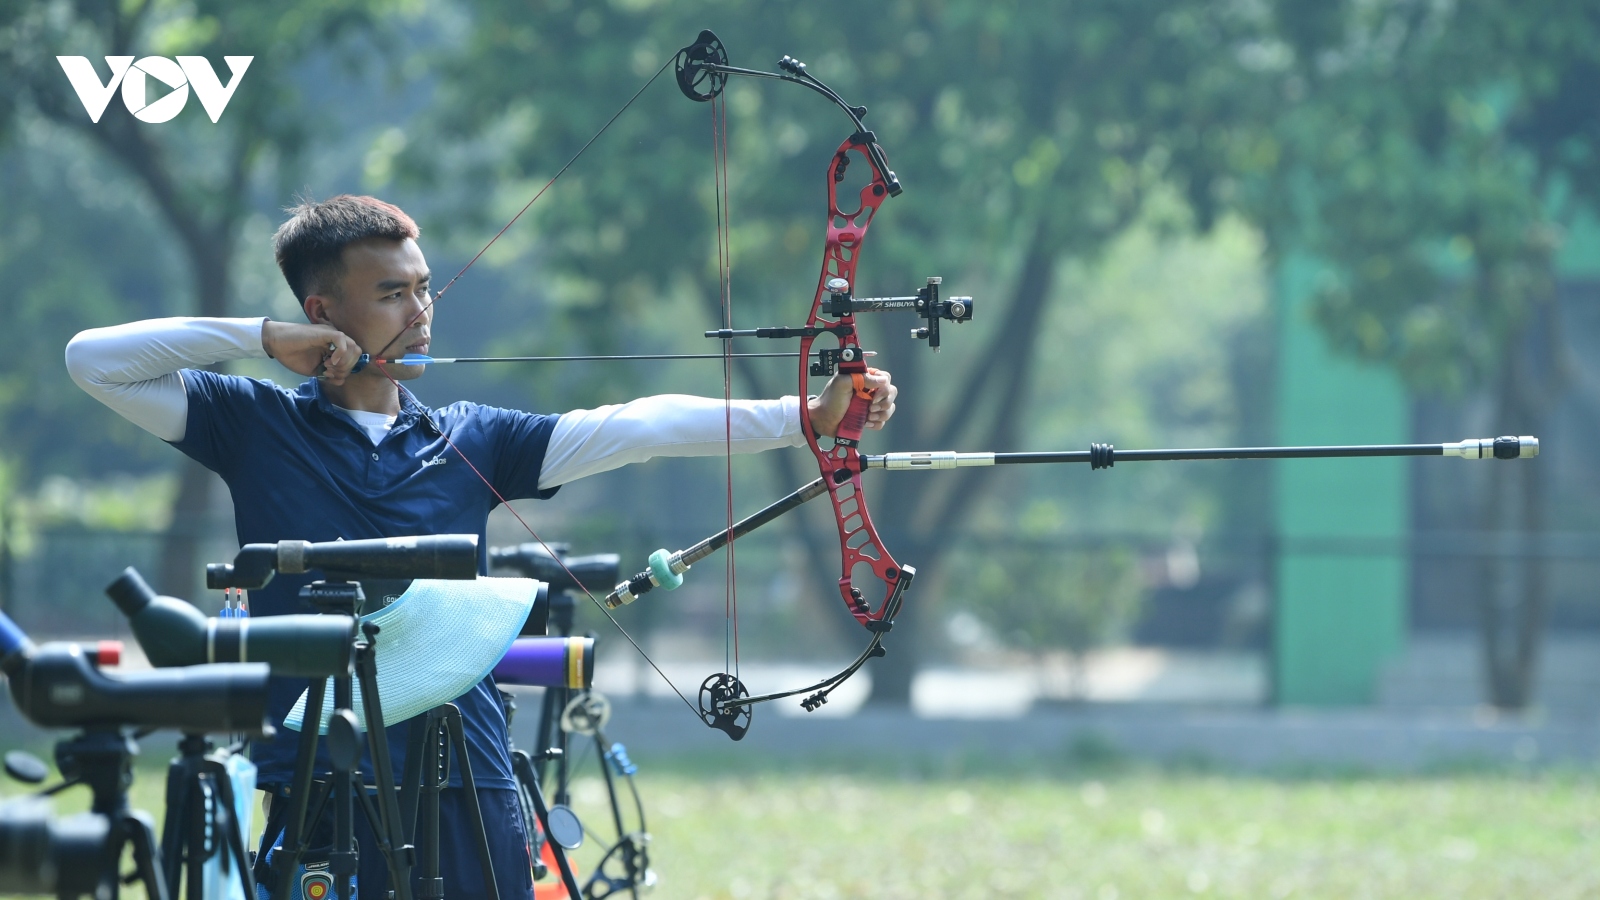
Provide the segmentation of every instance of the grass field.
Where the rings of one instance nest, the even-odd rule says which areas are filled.
[[[740,764],[644,759],[639,779],[653,835],[656,898],[1070,898],[1110,900],[1204,896],[1254,898],[1570,898],[1600,896],[1600,783],[1591,772],[1466,771],[1405,778],[1351,775],[1250,776],[1149,768],[1112,761],[1054,772],[898,772],[854,776],[819,764],[802,771],[763,770]],[[151,747],[134,792],[135,804],[156,812],[160,801],[159,754]],[[600,782],[587,779],[574,784],[575,806],[604,834]],[[64,813],[82,804],[69,793],[57,806]],[[593,846],[578,852],[581,869],[593,864]]]

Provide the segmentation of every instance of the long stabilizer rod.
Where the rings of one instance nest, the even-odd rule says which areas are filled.
[[[1059,450],[1042,453],[958,453],[953,450],[913,453],[885,453],[879,456],[861,456],[861,468],[911,472],[915,469],[961,469],[970,466],[1014,466],[1045,463],[1089,463],[1093,469],[1108,469],[1116,463],[1186,460],[1337,460],[1354,456],[1460,456],[1466,460],[1527,460],[1539,455],[1539,437],[1506,437],[1459,440],[1453,444],[1359,444],[1330,447],[1216,447],[1199,450],[1116,450],[1109,444],[1090,444],[1089,450]],[[674,589],[683,584],[683,573],[724,546],[827,491],[819,478],[797,491],[687,549],[674,552],[662,548],[650,555],[650,567],[617,586],[605,598],[606,609],[618,609],[657,588]]]
[[[1091,444],[1091,450],[1020,453],[964,453],[949,451],[895,453],[860,457],[863,469],[926,470],[1021,464],[1090,463],[1092,468],[1110,468],[1115,462],[1256,459],[1354,458],[1367,457],[1449,456],[1473,459],[1524,459],[1538,456],[1539,439],[1529,436],[1503,436],[1498,438],[1470,439],[1452,443],[1140,450],[1116,451],[1110,444]],[[649,558],[649,568],[618,584],[602,603],[611,610],[627,604],[658,586],[672,591],[683,583],[683,574],[694,564],[734,541],[826,492],[822,478],[816,480],[733,525],[681,551],[656,550]]]
[[[863,467],[893,470],[942,469],[1020,464],[1090,463],[1093,468],[1109,468],[1117,462],[1251,459],[1285,459],[1442,456],[1469,458],[1523,459],[1538,456],[1539,439],[1529,436],[1503,436],[1490,439],[1469,439],[1454,443],[1181,449],[1115,450],[1110,444],[1092,444],[1089,451],[1020,452],[1012,453],[964,453],[947,451],[894,453],[861,457]]]

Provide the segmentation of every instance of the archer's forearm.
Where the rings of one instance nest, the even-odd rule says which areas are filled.
[[[685,395],[659,395],[621,404],[563,414],[555,427],[546,452],[539,487],[550,488],[594,474],[657,457],[719,456],[730,450],[742,454],[804,444],[799,422],[799,398],[790,396],[774,400],[736,400],[726,407],[723,400]]]

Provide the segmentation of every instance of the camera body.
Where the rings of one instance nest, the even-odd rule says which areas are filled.
[[[57,819],[52,814],[52,804],[42,798],[25,797],[0,804],[0,894],[47,894],[65,896],[93,895],[101,869],[103,851],[112,824],[106,816],[88,812]]]

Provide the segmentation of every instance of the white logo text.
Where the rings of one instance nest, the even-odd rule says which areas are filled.
[[[199,56],[178,56],[175,60],[152,55],[136,60],[131,56],[104,56],[112,76],[103,84],[88,57],[81,56],[57,56],[58,60],[92,121],[98,123],[119,85],[124,105],[138,120],[149,123],[164,123],[175,117],[186,106],[191,86],[213,124],[218,122],[254,56],[224,56],[232,77],[227,85],[222,84],[209,61]],[[147,80],[152,78],[171,89],[169,94],[147,103]]]

